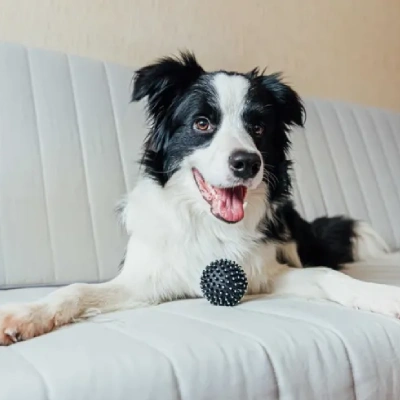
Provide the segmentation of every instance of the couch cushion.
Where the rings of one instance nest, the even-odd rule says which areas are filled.
[[[373,282],[398,286],[400,286],[400,252],[389,254],[377,259],[359,262],[348,265],[344,271],[349,275],[357,279]]]
[[[255,297],[233,308],[215,307],[202,300],[178,301],[150,308],[108,314],[93,320],[66,327],[47,335],[6,348],[0,348],[1,398],[12,400],[26,399],[39,400],[46,398],[61,400],[126,400],[134,398],[143,400],[264,399],[292,399],[295,392],[297,400],[343,399],[400,399],[400,350],[397,344],[400,333],[400,322],[387,317],[348,309],[335,304],[292,299]],[[31,300],[52,289],[44,288],[3,291],[0,295],[0,303],[18,300]]]

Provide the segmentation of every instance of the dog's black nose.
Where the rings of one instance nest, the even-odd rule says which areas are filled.
[[[231,154],[229,158],[229,165],[235,176],[242,179],[246,179],[253,178],[259,172],[261,165],[261,161],[260,156],[256,153],[239,150]]]

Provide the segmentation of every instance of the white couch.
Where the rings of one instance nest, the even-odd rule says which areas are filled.
[[[0,348],[0,400],[89,400],[167,399],[197,400],[210,399],[379,400],[400,398],[400,322],[383,316],[347,309],[334,304],[288,298],[259,297],[248,299],[235,308],[212,307],[204,300],[184,300],[153,307],[104,315],[13,346]],[[101,62],[4,43],[0,45],[0,290],[0,304],[35,299],[61,285],[77,281],[103,281],[115,275],[124,252],[126,238],[113,212],[116,202],[134,184],[141,141],[146,133],[143,106],[129,104],[132,69]],[[336,102],[307,99],[306,104],[308,117],[305,131],[293,132],[295,168],[295,197],[298,208],[309,219],[325,214],[345,213],[370,222],[387,240],[394,252],[383,259],[349,266],[348,273],[363,279],[400,285],[400,230],[400,114]]]

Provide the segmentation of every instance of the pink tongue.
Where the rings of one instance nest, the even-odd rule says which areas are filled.
[[[218,195],[212,199],[211,208],[212,212],[217,216],[228,222],[238,222],[243,219],[244,215],[244,209],[243,205],[244,201],[245,189],[242,187],[236,187],[231,189],[220,189],[214,188]]]

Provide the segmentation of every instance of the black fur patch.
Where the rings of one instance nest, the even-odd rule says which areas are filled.
[[[265,240],[274,240],[282,242],[292,241],[296,242],[300,259],[304,267],[323,266],[339,270],[344,264],[354,262],[353,255],[352,240],[354,236],[355,221],[351,219],[341,216],[331,217],[322,217],[317,219],[310,223],[303,219],[295,209],[290,201],[277,210],[275,222],[269,221],[264,229],[265,235]]]
[[[153,64],[145,67],[137,71],[134,78],[134,88],[132,96],[132,101],[138,101],[147,96],[147,108],[148,116],[151,126],[150,131],[144,144],[144,152],[142,162],[145,172],[163,186],[177,169],[182,158],[195,148],[203,145],[212,138],[198,135],[188,135],[187,124],[190,118],[194,118],[194,110],[201,110],[208,105],[206,99],[208,92],[196,90],[192,87],[205,72],[191,53],[182,53],[180,58],[164,58]],[[190,110],[183,100],[189,98],[192,100]],[[189,110],[189,115],[185,114]]]

